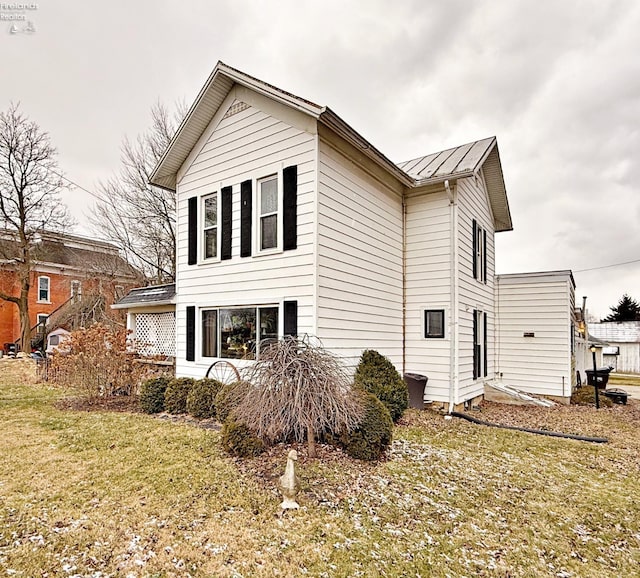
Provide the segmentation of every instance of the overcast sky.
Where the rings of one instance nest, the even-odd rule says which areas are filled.
[[[586,294],[591,312],[604,317],[625,291],[640,301],[640,262],[590,271],[583,270],[640,259],[640,3],[636,0],[432,0],[402,1],[294,0],[134,1],[41,0],[20,11],[21,0],[0,1],[0,110],[19,100],[24,113],[48,131],[59,152],[59,166],[71,180],[92,191],[118,169],[122,137],[134,137],[150,125],[149,109],[156,100],[171,105],[180,100],[191,103],[218,60],[291,92],[331,108],[396,163],[491,135],[497,136],[515,231],[497,234],[497,273],[573,269],[579,301]],[[88,233],[83,226],[93,198],[77,188],[64,196],[79,222],[77,233]]]

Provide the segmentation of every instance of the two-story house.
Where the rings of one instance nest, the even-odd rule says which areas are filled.
[[[311,334],[353,366],[364,349],[375,349],[389,357],[400,372],[416,372],[429,376],[425,400],[459,403],[482,395],[485,382],[494,378],[494,234],[512,227],[496,138],[488,138],[396,165],[330,109],[286,92],[219,62],[197,97],[151,177],[152,184],[177,192],[176,375],[201,377],[215,359],[243,360],[258,353],[261,339],[291,334]]]
[[[139,274],[121,257],[116,246],[107,242],[80,236],[44,231],[36,236],[32,249],[33,267],[30,276],[29,313],[34,345],[41,345],[42,334],[61,325],[73,330],[76,319],[80,324],[95,319],[98,311],[106,311],[109,306],[140,282]],[[19,296],[20,284],[16,269],[17,247],[8,232],[0,233],[0,290],[9,295]],[[17,305],[9,301],[0,300],[0,348],[9,343],[18,342],[21,334],[19,311]]]

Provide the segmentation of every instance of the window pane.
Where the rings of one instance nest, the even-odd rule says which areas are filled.
[[[202,357],[217,357],[217,316],[218,312],[214,310],[202,311]]]
[[[259,337],[260,341],[267,339],[278,339],[278,307],[266,307],[259,309],[260,326],[259,329]]]
[[[255,359],[256,327],[256,308],[243,308],[241,309],[222,309],[219,311],[220,321],[220,356],[224,358],[237,358]]]
[[[277,248],[277,215],[272,215],[270,216],[261,218],[261,249]]]
[[[429,338],[440,337],[444,337],[444,310],[433,310],[431,311],[425,311],[425,337]]]
[[[277,177],[266,181],[261,181],[260,185],[261,195],[261,210],[260,214],[262,215],[270,213],[277,212],[278,208],[277,183]]]
[[[218,225],[217,224],[217,194],[209,197],[205,198],[204,203],[204,228]]]
[[[38,300],[43,301],[47,301],[49,298],[49,278],[45,277],[39,277],[39,285]]]
[[[215,258],[217,255],[217,227],[215,228],[205,230],[205,258]]]

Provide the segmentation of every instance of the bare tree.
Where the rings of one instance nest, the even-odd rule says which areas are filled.
[[[310,457],[316,457],[315,440],[323,433],[340,433],[353,429],[361,421],[363,410],[360,398],[351,386],[351,382],[338,358],[320,346],[312,344],[308,338],[286,337],[280,341],[262,346],[259,360],[247,369],[244,375],[246,382],[243,398],[234,411],[235,417],[244,423],[262,439],[271,442],[292,436],[301,441],[306,439]]]
[[[46,230],[54,231],[68,228],[72,221],[65,206],[60,203],[59,194],[65,187],[56,160],[57,151],[52,145],[48,134],[42,131],[38,124],[30,120],[19,111],[19,104],[12,104],[6,112],[0,113],[0,215],[2,230],[0,234],[0,259],[4,260],[7,268],[15,270],[19,283],[19,295],[0,292],[0,299],[14,303],[19,308],[21,329],[21,346],[23,350],[29,346],[30,328],[28,301],[31,278],[37,246],[37,233]]]
[[[184,105],[178,105],[176,114],[172,116],[162,104],[156,103],[151,109],[152,122],[151,127],[133,142],[126,137],[122,145],[121,168],[118,174],[99,187],[101,200],[97,203],[91,221],[105,237],[116,240],[122,248],[128,261],[145,273],[146,277],[158,283],[170,282],[175,279],[176,232],[175,227],[175,193],[149,185],[149,179],[152,171],[166,149],[185,110]]]

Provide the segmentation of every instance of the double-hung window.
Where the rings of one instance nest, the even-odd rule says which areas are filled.
[[[214,259],[218,257],[218,197],[217,192],[202,198],[203,206],[203,259]]]
[[[483,377],[486,377],[488,373],[487,330],[487,313],[479,310],[473,310],[473,380]]]
[[[50,302],[50,278],[46,276],[39,276],[38,279],[38,302]]]
[[[474,279],[486,284],[487,282],[487,233],[474,219],[472,223],[472,270]]]
[[[273,306],[221,308],[202,310],[202,324],[201,349],[202,357],[217,357],[229,359],[254,359],[259,355],[260,347],[265,345],[266,340],[277,339],[278,335],[278,306]]]
[[[81,290],[81,282],[77,280],[73,280],[72,282],[71,280],[71,298],[75,301],[76,301],[80,300]]]
[[[40,333],[44,333],[46,327],[48,316],[47,314],[37,314],[37,332]]]
[[[276,174],[257,181],[258,194],[259,220],[259,251],[274,249],[278,247],[278,229],[279,211],[278,178]]]

